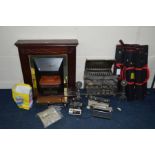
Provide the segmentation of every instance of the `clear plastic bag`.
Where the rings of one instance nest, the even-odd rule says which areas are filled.
[[[43,124],[44,128],[46,128],[56,122],[60,120],[61,118],[62,120],[62,115],[60,111],[61,110],[59,110],[53,106],[49,106],[51,107],[47,107],[49,108],[41,112],[37,113],[37,115],[40,119]]]

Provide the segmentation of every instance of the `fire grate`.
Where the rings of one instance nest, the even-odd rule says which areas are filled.
[[[85,66],[84,77],[84,87],[86,90],[88,95],[106,95],[104,96],[116,95],[117,89],[117,77],[118,76],[114,75],[113,76],[112,67],[114,63],[114,60],[86,60]]]

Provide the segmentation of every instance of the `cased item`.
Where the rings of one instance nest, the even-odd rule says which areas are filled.
[[[144,99],[145,95],[146,95],[147,85],[147,81],[149,77],[149,72],[147,64],[148,64],[148,45],[128,44],[124,44],[121,40],[120,42],[121,44],[116,46],[115,60],[116,60],[115,64],[114,71],[116,75],[119,75],[118,87],[118,91],[121,91],[121,80],[125,80],[129,83],[128,84],[126,87],[126,92],[127,100],[130,101],[137,99],[139,100]]]

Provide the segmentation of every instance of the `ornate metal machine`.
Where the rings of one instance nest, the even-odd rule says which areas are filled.
[[[85,66],[84,77],[84,87],[86,90],[88,95],[102,95],[107,96],[116,95],[117,89],[117,76],[115,75],[113,75],[112,68],[113,63],[114,65],[114,60],[86,60]]]

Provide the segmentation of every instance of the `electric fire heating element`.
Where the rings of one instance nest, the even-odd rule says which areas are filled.
[[[118,76],[114,75],[113,76],[112,67],[114,63],[114,60],[86,60],[85,66],[84,77],[84,87],[86,90],[88,95],[103,95],[107,96],[116,95],[117,89],[117,77]]]

